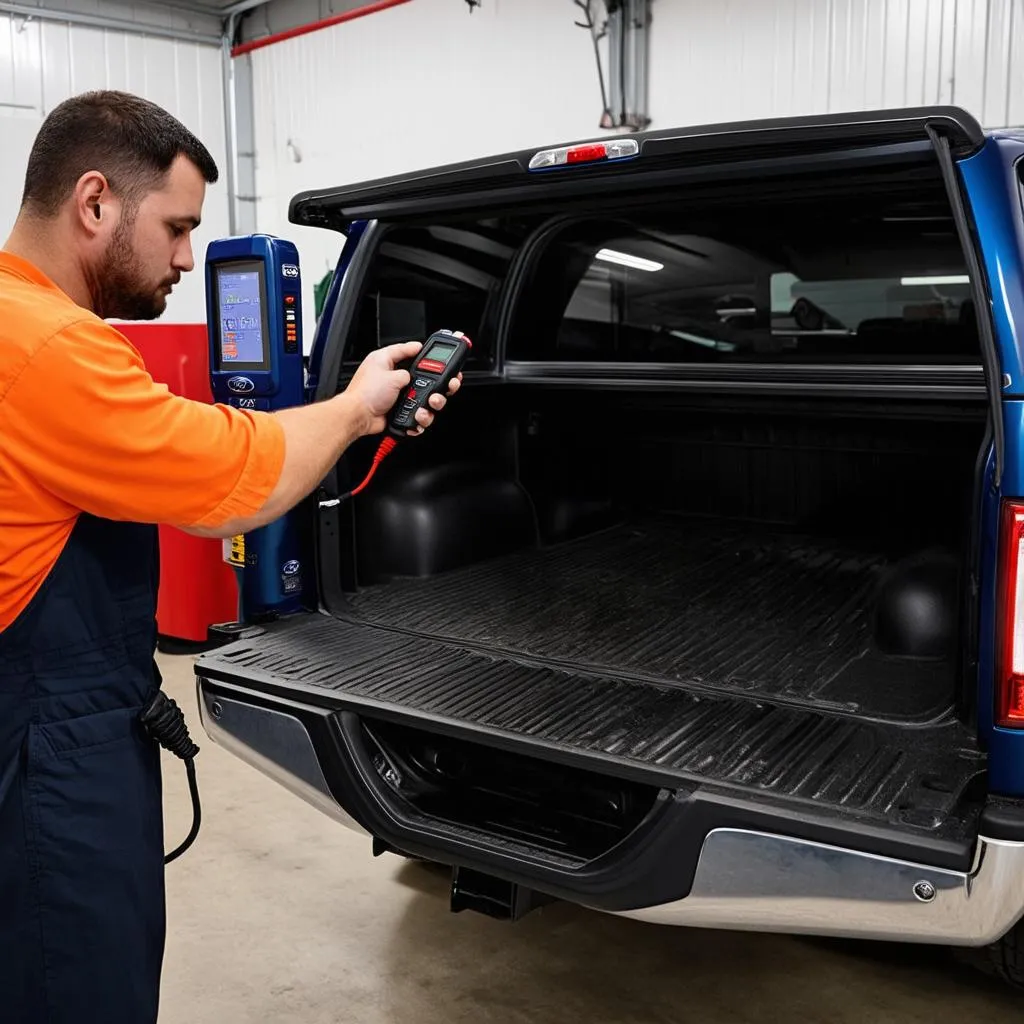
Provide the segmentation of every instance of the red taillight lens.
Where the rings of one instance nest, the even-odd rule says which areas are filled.
[[[1000,595],[999,599],[1000,655],[997,682],[997,723],[1002,726],[1024,727],[1024,502],[1008,502],[1004,504],[1000,542]]]
[[[587,162],[604,159],[608,153],[605,144],[594,144],[592,145],[582,145],[567,150],[566,158],[568,164]]]

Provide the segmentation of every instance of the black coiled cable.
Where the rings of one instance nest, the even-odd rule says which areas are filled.
[[[171,853],[165,856],[164,863],[168,864],[185,852],[193,843],[199,831],[201,820],[201,807],[195,770],[194,759],[200,748],[192,741],[182,712],[174,700],[159,689],[140,714],[141,723],[148,733],[170,752],[185,761],[186,770],[193,809],[193,821],[191,829],[183,842]]]

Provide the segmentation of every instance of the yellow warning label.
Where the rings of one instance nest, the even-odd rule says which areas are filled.
[[[245,545],[244,534],[239,534],[230,538],[229,545],[225,543],[226,551],[226,561],[230,564],[240,566],[245,566]]]

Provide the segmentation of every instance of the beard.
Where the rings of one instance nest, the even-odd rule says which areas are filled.
[[[166,308],[166,295],[163,289],[177,282],[177,276],[154,285],[143,277],[131,239],[134,217],[123,215],[99,264],[89,273],[89,285],[93,303],[93,310],[101,319],[151,320],[160,316]]]

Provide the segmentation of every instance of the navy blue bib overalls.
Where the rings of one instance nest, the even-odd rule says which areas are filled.
[[[148,1024],[156,1019],[165,927],[162,805],[159,746],[142,731],[138,714],[161,682],[153,660],[158,563],[156,527],[108,521],[82,514],[54,568],[28,607],[0,635],[0,1020],[6,1024]]]

